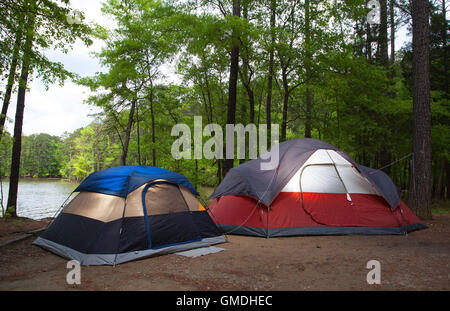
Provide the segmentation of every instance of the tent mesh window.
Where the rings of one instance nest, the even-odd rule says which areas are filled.
[[[180,190],[177,185],[166,183],[152,185],[148,189],[145,195],[145,204],[148,216],[164,214],[170,214],[180,212],[185,212],[189,211],[189,207],[186,202]]]

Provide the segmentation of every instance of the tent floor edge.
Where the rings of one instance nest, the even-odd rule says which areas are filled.
[[[217,226],[223,231],[231,231],[229,234],[263,237],[265,238],[272,237],[295,236],[307,236],[330,235],[404,235],[405,231],[409,233],[415,231],[428,228],[425,224],[418,222],[416,223],[412,223],[405,226],[397,227],[333,227],[329,226],[307,227],[272,228],[268,230],[265,228],[250,227],[242,226],[218,224]]]
[[[76,260],[82,265],[88,266],[95,265],[115,265],[135,260],[172,253],[188,250],[196,248],[204,247],[227,242],[225,236],[221,235],[220,236],[204,238],[198,241],[188,243],[169,246],[156,249],[149,249],[116,254],[85,254],[63,245],[54,242],[41,237],[39,237],[31,244],[39,246],[52,252],[64,258],[72,260]]]

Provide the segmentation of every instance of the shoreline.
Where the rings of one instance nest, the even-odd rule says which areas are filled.
[[[21,180],[61,180],[71,182],[78,182],[80,181],[72,180],[68,180],[67,178],[61,177],[38,177],[26,176],[23,176],[19,177],[19,183],[20,181]],[[1,181],[9,181],[9,176],[3,176],[0,180]]]

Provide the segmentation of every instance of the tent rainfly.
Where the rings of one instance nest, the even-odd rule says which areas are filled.
[[[255,159],[231,169],[211,196],[212,201],[208,209],[214,221],[224,232],[228,233],[269,237],[298,235],[401,234],[426,227],[401,200],[397,189],[390,178],[380,170],[375,170],[358,164],[346,154],[330,144],[314,139],[303,138],[290,140],[279,144],[279,164],[274,170],[261,170],[262,158]]]
[[[185,176],[165,169],[147,166],[120,166],[93,173],[86,178],[73,192],[80,192],[67,204],[42,235],[33,243],[66,258],[78,260],[82,265],[114,265],[141,258],[193,249],[227,241],[195,196],[197,192]]]

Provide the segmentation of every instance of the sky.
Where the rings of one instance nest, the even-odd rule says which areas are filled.
[[[88,126],[95,118],[91,115],[101,110],[84,103],[89,95],[89,88],[77,85],[68,79],[63,86],[51,85],[47,91],[36,76],[29,85],[30,89],[26,95],[23,128],[23,135],[42,133],[47,133],[51,135],[61,136],[64,132],[72,132],[78,128]],[[44,51],[45,55],[52,61],[59,61],[69,70],[83,76],[89,76],[104,70],[90,52],[99,52],[104,44],[99,40],[95,40],[93,45],[86,47],[79,41],[74,45],[73,49],[66,54],[52,50]],[[101,6],[102,0],[70,0],[71,7],[84,12],[86,18],[85,22],[95,22],[107,28],[113,27],[113,22],[101,14]],[[13,121],[15,113],[16,94],[13,94],[7,116],[11,120],[5,125],[10,134],[13,130]],[[406,28],[398,30],[396,41],[396,50],[400,49],[406,41],[410,41],[406,34]]]
[[[86,126],[94,120],[93,113],[99,112],[99,109],[88,105],[82,102],[89,96],[89,89],[75,84],[70,79],[65,81],[64,86],[50,85],[47,91],[39,78],[34,77],[25,98],[25,106],[23,126],[23,134],[28,135],[38,133],[46,133],[58,136],[62,135],[65,131],[72,132],[78,128]],[[99,40],[95,40],[91,47],[86,47],[81,41],[77,41],[74,45],[72,50],[65,54],[61,52],[53,50],[44,51],[44,54],[52,61],[57,61],[62,63],[67,70],[74,72],[82,76],[88,76],[104,70],[93,56],[90,55],[91,52],[99,52],[104,44]],[[70,4],[73,9],[77,9],[84,12],[86,18],[86,22],[95,22],[107,27],[111,22],[101,14],[101,0],[72,0]],[[11,119],[6,126],[9,132],[13,132],[13,123],[15,112],[16,94],[13,94],[7,116]]]

